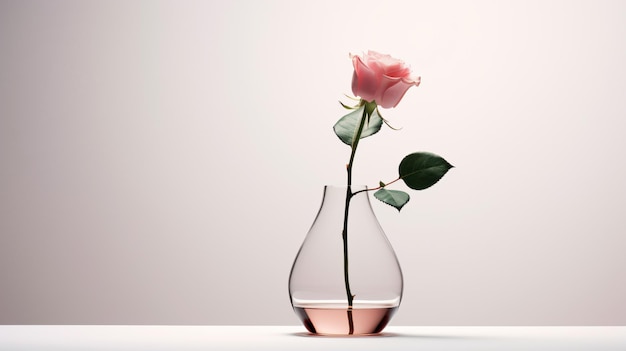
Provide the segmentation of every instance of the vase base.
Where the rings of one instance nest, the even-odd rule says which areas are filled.
[[[293,307],[296,313],[303,323],[309,332],[322,335],[371,335],[380,333],[386,326],[393,315],[396,311],[398,307],[366,308],[352,308],[353,333],[350,333],[349,322],[349,313],[347,308],[311,308]]]

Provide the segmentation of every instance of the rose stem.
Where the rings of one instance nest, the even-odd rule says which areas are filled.
[[[344,264],[344,276],[348,305],[347,315],[349,326],[349,333],[351,336],[354,332],[353,311],[353,302],[354,296],[351,291],[349,281],[348,258],[348,220],[349,208],[351,199],[354,195],[351,190],[352,180],[352,170],[355,154],[365,122],[367,114],[367,106],[364,106],[363,114],[357,131],[354,137],[351,148],[351,154],[349,162],[347,166],[347,189],[344,216],[344,222],[342,234],[343,242]]]

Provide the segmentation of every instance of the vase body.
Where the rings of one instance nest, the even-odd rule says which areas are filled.
[[[399,307],[402,295],[403,281],[402,274],[396,255],[375,216],[370,204],[368,192],[364,186],[351,186],[348,208],[346,221],[346,199],[348,195],[348,186],[325,186],[321,207],[294,261],[289,280],[289,292],[292,306],[304,325],[311,333],[330,335],[359,335],[376,334],[381,332]],[[348,295],[354,296],[350,307]]]

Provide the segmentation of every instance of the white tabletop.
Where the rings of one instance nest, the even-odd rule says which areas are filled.
[[[582,350],[602,351],[607,350],[626,351],[626,327],[398,327],[390,326],[379,336],[355,337],[323,337],[310,335],[300,326],[8,326],[0,326],[0,350],[14,351],[31,350],[43,351],[56,350],[70,351],[75,350],[178,350],[321,350],[325,351],[340,350],[426,350],[461,350],[465,351],[480,350],[516,351],[533,350],[561,350],[565,351]]]

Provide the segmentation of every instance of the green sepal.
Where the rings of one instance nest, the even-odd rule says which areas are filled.
[[[366,109],[366,113],[370,116],[374,114],[375,113],[379,115],[377,108],[377,105],[375,101],[368,102],[364,100],[361,101],[363,102],[361,102]]]
[[[379,190],[374,193],[374,197],[384,203],[394,207],[399,211],[400,211],[403,206],[410,200],[410,196],[405,192],[397,190],[389,190],[384,188]]]
[[[350,106],[343,103],[344,102],[339,101],[340,105],[344,108],[348,110],[353,110],[358,108],[360,106],[358,105],[354,106]]]
[[[357,132],[365,107],[366,109],[367,103],[352,112],[344,116],[335,124],[333,128],[336,134],[342,142],[349,146],[352,146],[354,138]],[[380,130],[383,122],[381,117],[378,114],[376,108],[374,110],[364,126],[361,135],[360,139],[367,137],[376,133]]]
[[[400,177],[409,188],[416,190],[422,190],[430,187],[439,181],[453,166],[441,157],[432,153],[424,152],[417,152],[406,156],[401,162],[399,166],[399,173]]]

